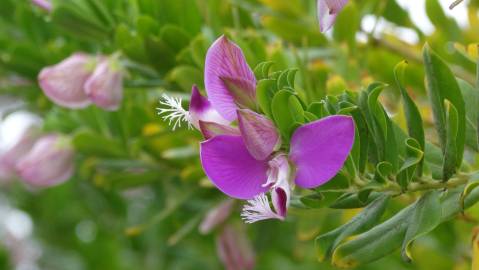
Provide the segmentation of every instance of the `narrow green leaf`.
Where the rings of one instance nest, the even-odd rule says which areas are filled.
[[[413,241],[422,236],[430,232],[440,224],[442,215],[442,210],[440,202],[440,191],[431,191],[424,194],[415,204],[414,210],[410,217],[408,221],[408,226],[405,237],[402,247],[402,256],[404,260],[409,261],[411,260],[411,255],[410,248]]]
[[[413,178],[418,167],[420,163],[423,159],[424,153],[420,148],[419,144],[416,140],[412,138],[408,138],[405,142],[406,148],[406,154],[405,159],[399,171],[398,170],[397,180],[400,186],[405,190],[410,182]]]
[[[323,261],[331,257],[332,253],[341,242],[348,237],[365,231],[369,229],[377,223],[383,214],[389,200],[389,196],[383,195],[372,202],[362,211],[348,222],[332,231],[317,237],[315,243],[318,256],[320,261]]]
[[[446,151],[448,139],[446,109],[443,102],[447,99],[453,105],[457,112],[457,123],[456,150],[455,167],[460,167],[463,157],[465,138],[465,128],[466,124],[465,115],[465,103],[458,84],[452,72],[443,60],[426,44],[423,50],[423,55],[426,73],[426,86],[432,106],[436,129],[439,136],[441,147],[444,155]]]
[[[281,90],[275,94],[272,100],[271,107],[273,118],[279,130],[283,137],[288,141],[291,133],[291,127],[295,124],[295,120],[289,110],[285,110],[289,105],[289,100],[293,95],[292,91],[285,90]]]
[[[403,101],[403,106],[406,117],[408,132],[409,136],[415,139],[419,144],[419,149],[424,152],[425,146],[425,138],[423,124],[421,115],[418,108],[407,92],[405,85],[405,72],[407,67],[407,63],[408,62],[404,61],[397,64],[394,71],[396,82],[401,93]],[[422,165],[423,161],[421,160],[417,167],[416,172],[418,176],[422,176]]]
[[[447,120],[446,125],[447,135],[447,139],[444,158],[443,169],[443,180],[446,181],[454,174],[456,170],[458,145],[457,141],[458,131],[458,113],[454,105],[446,100],[447,105],[446,114]]]
[[[273,119],[273,117],[271,107],[272,100],[276,92],[276,80],[270,79],[263,79],[258,82],[256,90],[256,98],[262,111],[271,119]]]

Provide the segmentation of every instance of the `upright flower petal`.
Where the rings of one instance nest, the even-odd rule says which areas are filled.
[[[321,32],[324,32],[330,29],[334,23],[338,14],[344,7],[347,4],[348,0],[317,0],[317,14],[319,22]]]
[[[265,183],[267,177],[266,173],[268,168],[267,162],[256,160],[248,151],[241,137],[242,136],[220,135],[202,143],[201,142],[200,153],[202,165],[206,174],[216,187],[229,196],[238,199],[250,199],[261,193],[265,192],[269,188],[261,186]]]
[[[337,115],[327,117],[299,127],[294,133],[291,139],[290,153],[289,157],[296,167],[296,176],[295,183],[302,188],[313,188],[321,185],[325,183],[335,176],[342,167],[348,156],[354,142],[354,122],[352,118],[348,116]]]
[[[198,129],[200,129],[199,121],[217,123],[223,125],[229,125],[231,121],[229,121],[222,117],[213,107],[210,102],[206,97],[202,96],[199,90],[196,85],[193,85],[192,90],[190,103],[189,110],[189,115],[191,123],[194,126]]]
[[[270,156],[281,144],[281,140],[274,124],[270,120],[259,114],[247,109],[237,110],[239,127],[246,146],[252,156],[258,160],[264,160]]]
[[[56,134],[52,134],[43,137],[38,140],[33,147],[17,164],[17,170],[21,178],[26,182],[35,186],[47,187],[59,184],[67,180],[72,176],[74,169],[74,154],[73,149],[68,138]]]
[[[94,58],[82,53],[75,53],[56,65],[44,68],[43,68],[38,77],[40,86],[47,97],[57,104],[69,108],[82,108],[88,106],[90,102],[84,90],[84,85],[86,81],[93,72],[93,67],[96,62]]]
[[[117,110],[121,103],[123,96],[123,73],[118,61],[115,56],[102,59],[89,79],[85,82],[85,92],[94,104],[106,110],[113,111]]]
[[[227,120],[232,121],[236,119],[236,113],[237,105],[244,107],[248,107],[256,103],[256,79],[254,73],[248,65],[241,49],[235,44],[228,40],[225,36],[221,36],[209,49],[206,56],[205,67],[205,84],[208,97],[215,109]]]

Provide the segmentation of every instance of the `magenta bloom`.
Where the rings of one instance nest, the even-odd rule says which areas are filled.
[[[38,77],[40,86],[48,98],[58,105],[69,108],[83,108],[89,105],[90,101],[84,90],[84,84],[93,72],[94,66],[96,61],[94,57],[81,53],[75,53],[61,62],[53,66],[43,68]]]
[[[333,25],[339,12],[341,11],[348,2],[348,0],[317,0],[317,14],[319,22],[321,32],[324,32],[330,29]]]
[[[237,116],[236,111],[238,105],[242,108],[247,108],[256,109],[256,79],[253,72],[247,63],[244,55],[241,49],[235,44],[228,40],[225,36],[222,36],[214,42],[207,52],[205,64],[205,85],[208,97],[215,109],[226,119],[230,121],[235,120]]]
[[[193,87],[189,111],[185,111],[181,106],[181,101],[169,98],[170,102],[161,102],[171,108],[160,109],[160,114],[170,113],[163,118],[177,123],[186,120],[202,132],[206,140],[200,144],[200,158],[205,173],[217,188],[230,197],[247,201],[241,215],[247,223],[273,218],[283,220],[286,216],[293,184],[304,188],[313,188],[328,182],[341,170],[353,146],[355,129],[352,117],[341,115],[330,116],[298,127],[290,138],[289,153],[281,150],[281,138],[273,122],[265,116],[244,107],[237,97],[247,97],[252,99],[252,104],[256,104],[254,87],[236,88],[233,95],[230,87],[221,78],[227,75],[236,77],[255,85],[255,79],[246,63],[239,47],[228,41],[225,37],[221,37],[211,47],[206,58],[205,80],[208,94],[208,98],[201,96],[197,88]],[[237,127],[230,124],[233,120],[237,120]]]
[[[93,73],[85,83],[84,88],[86,94],[94,104],[106,110],[113,111],[118,109],[121,103],[123,96],[123,73],[116,57],[113,56],[108,58],[103,58],[95,69]]]
[[[56,134],[52,134],[40,138],[29,152],[19,160],[16,166],[18,173],[25,182],[34,186],[47,187],[62,183],[67,180],[73,175],[74,169],[74,151],[69,139],[63,136]]]

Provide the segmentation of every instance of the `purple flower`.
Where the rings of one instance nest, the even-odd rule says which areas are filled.
[[[214,42],[207,52],[205,64],[205,84],[207,95],[213,106],[224,118],[230,121],[235,120],[237,116],[236,111],[237,107],[256,109],[256,79],[253,72],[247,63],[244,55],[242,51],[237,45],[230,41],[224,36],[222,36]]]
[[[255,86],[255,79],[245,61],[240,49],[223,36],[210,47],[206,60],[205,80],[209,99],[202,96],[197,88],[193,87],[189,111],[184,110],[181,105],[181,100],[165,97],[161,104],[170,108],[160,108],[160,114],[164,114],[163,119],[175,122],[174,128],[184,121],[201,130],[206,140],[200,144],[200,158],[205,173],[217,188],[230,197],[247,201],[241,215],[247,223],[273,218],[283,220],[286,216],[293,184],[305,188],[314,188],[327,182],[339,172],[347,158],[354,142],[355,123],[350,116],[338,115],[328,117],[300,126],[292,135],[289,147],[289,153],[281,149],[282,143],[278,132],[273,122],[264,116],[244,107],[221,77],[226,74],[247,80]],[[245,88],[240,91],[255,102],[254,96]],[[229,124],[237,118],[238,128]]]
[[[348,0],[317,0],[317,14],[319,22],[321,32],[324,32],[330,29],[334,23],[338,14],[344,7],[347,4]]]
[[[74,169],[74,152],[69,138],[56,134],[50,134],[39,139],[28,153],[19,160],[16,166],[18,173],[25,182],[34,186],[47,187],[59,184],[67,180],[73,175]]]
[[[123,72],[118,61],[117,56],[112,56],[107,58],[103,58],[95,69],[93,73],[85,83],[84,88],[86,94],[94,104],[106,110],[113,111],[118,109],[121,103],[123,96]]]
[[[69,108],[83,108],[89,105],[90,101],[84,90],[84,85],[85,83],[92,73],[96,62],[95,58],[82,53],[75,53],[61,62],[53,66],[43,68],[38,77],[40,86],[44,92],[46,96],[50,98],[53,102],[61,106]]]
[[[41,8],[45,10],[50,12],[52,9],[52,5],[51,1],[47,0],[32,0],[32,3]]]

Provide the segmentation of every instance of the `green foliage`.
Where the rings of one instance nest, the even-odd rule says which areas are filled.
[[[412,21],[408,12],[394,0],[350,1],[338,16],[331,35],[319,33],[315,1],[293,0],[107,0],[103,1],[83,0],[54,1],[52,13],[48,13],[26,1],[2,0],[0,11],[0,102],[6,96],[23,101],[20,109],[32,111],[44,118],[43,131],[70,134],[76,153],[76,172],[71,181],[54,188],[32,191],[17,183],[0,187],[0,195],[33,217],[34,238],[39,240],[43,255],[39,263],[42,269],[218,269],[222,267],[216,252],[216,238],[221,231],[221,225],[209,235],[199,235],[197,228],[203,217],[225,197],[206,179],[198,158],[200,134],[183,126],[173,133],[155,112],[162,93],[184,98],[185,109],[193,83],[204,91],[204,59],[209,46],[220,34],[225,34],[241,47],[258,81],[256,90],[257,110],[274,122],[282,138],[282,150],[287,151],[291,135],[301,125],[335,114],[350,115],[354,118],[356,135],[352,151],[341,171],[328,183],[311,190],[294,189],[287,221],[267,221],[246,226],[240,220],[238,203],[226,222],[243,230],[254,245],[257,269],[334,269],[344,267],[359,269],[452,269],[467,269],[472,225],[463,220],[477,220],[479,211],[474,205],[479,199],[478,179],[479,121],[479,73],[477,52],[478,28],[477,3],[467,3],[470,27],[463,27],[435,0],[426,0],[426,12],[436,31],[427,35]],[[93,107],[77,110],[59,108],[47,99],[38,86],[37,77],[43,67],[57,63],[76,51],[99,55],[119,52],[122,67],[126,70],[124,99],[118,112],[109,112]],[[395,32],[381,32],[380,26],[369,32],[361,28],[362,20],[370,14],[390,23],[393,29],[407,28],[417,35],[417,41],[405,41]],[[7,249],[0,244],[0,269],[9,269],[12,262]],[[462,220],[452,220],[462,214]]]

